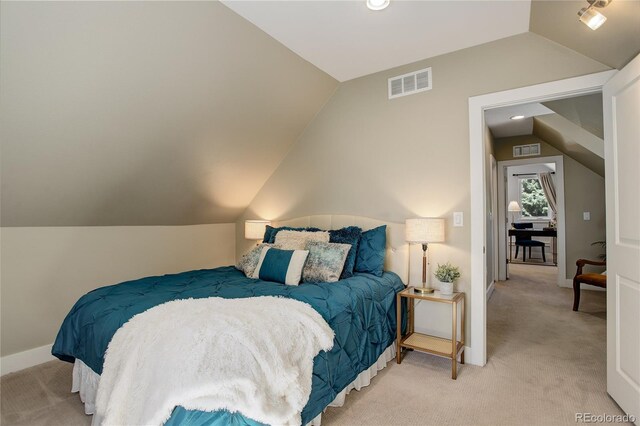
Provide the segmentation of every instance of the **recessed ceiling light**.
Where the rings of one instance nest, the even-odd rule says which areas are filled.
[[[510,117],[511,120],[520,120],[525,118],[525,116],[523,115],[515,115]]]
[[[377,11],[382,10],[389,6],[390,2],[390,0],[366,0],[366,4],[369,9],[372,10]]]

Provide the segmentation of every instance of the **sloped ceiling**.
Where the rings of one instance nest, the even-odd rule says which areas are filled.
[[[578,20],[577,12],[588,5],[586,0],[580,1],[564,0],[560,1],[535,0],[531,1],[530,30],[540,35],[574,50],[613,68],[620,69],[640,53],[640,0],[613,0],[605,9],[599,9],[608,19],[597,31],[592,30]]]
[[[235,221],[336,87],[336,81],[218,2],[1,2],[1,86],[0,111],[2,148],[1,167],[1,225],[9,226],[176,225]]]
[[[500,138],[531,134],[533,127],[533,117],[540,116],[546,114],[553,114],[553,111],[540,103],[529,103],[490,109],[485,112],[485,122],[491,131],[492,135],[496,138]],[[514,120],[510,118],[516,116],[522,116],[525,118]]]
[[[593,94],[551,101],[542,103],[543,105],[601,139],[604,139],[603,122],[603,105],[602,92]]]
[[[0,2],[0,137],[1,143],[0,222],[2,226],[180,225],[236,221],[337,87],[338,81],[304,59],[219,2]],[[527,30],[528,2],[477,1],[469,4],[481,8],[460,10],[460,2],[394,2],[396,12],[406,7],[425,7],[431,11],[450,8],[437,19],[441,32],[416,40],[410,27],[389,28],[378,21],[372,32],[363,32],[359,25],[349,33],[363,43],[360,51],[336,49],[350,43],[342,36],[326,40],[336,56],[331,61],[353,66],[365,63],[363,55],[392,61],[388,63],[366,63],[369,68],[334,74],[344,79],[438,54],[445,44],[450,51]],[[536,33],[618,69],[639,51],[638,1],[615,0],[604,12],[610,20],[595,33],[578,22],[575,14],[583,3],[571,1],[533,2],[528,28]],[[402,33],[383,53],[376,50],[392,33]],[[505,21],[493,8],[505,11],[511,7],[518,17]],[[390,8],[382,13],[366,15],[379,21],[396,13]],[[402,45],[412,55],[394,56]],[[363,0],[338,7],[362,7]],[[325,29],[333,35],[335,19]],[[300,26],[299,31],[309,34],[308,28]],[[401,40],[417,41],[405,46]]]
[[[570,136],[562,132],[555,128],[546,121],[542,120],[543,117],[534,117],[533,132],[532,134],[536,136],[583,165],[594,172],[603,177],[605,172],[604,165],[604,158],[595,154]]]
[[[499,138],[529,135],[534,135],[601,176],[604,176],[604,143],[602,137],[602,124],[603,120],[602,99],[601,93],[591,94],[556,100],[541,104],[537,103],[523,104],[492,109],[485,112],[485,122],[490,129],[494,137]],[[515,121],[508,119],[514,115],[524,115],[526,119]]]

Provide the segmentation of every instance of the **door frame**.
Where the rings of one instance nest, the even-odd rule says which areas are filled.
[[[471,344],[467,359],[471,364],[483,366],[486,364],[486,272],[486,239],[485,218],[487,197],[485,193],[486,172],[485,168],[486,158],[485,145],[483,140],[484,130],[484,114],[485,110],[531,102],[540,102],[595,93],[601,91],[604,84],[619,71],[611,70],[597,73],[509,90],[471,97],[469,99],[470,186],[470,222],[471,244],[470,250],[471,258],[470,290],[471,306]]]
[[[494,156],[490,154],[491,178],[491,209],[492,215],[491,219],[492,227],[492,243],[493,241],[492,253],[493,283],[489,283],[492,287],[499,279],[499,268],[500,262],[499,258],[500,252],[499,228],[500,224],[499,217],[500,212],[499,199],[499,176],[498,163]],[[487,300],[488,300],[494,288],[490,287],[491,291],[487,291]]]
[[[512,166],[550,163],[554,163],[556,167],[556,177],[555,182],[557,197],[557,204],[558,212],[556,217],[557,223],[557,285],[561,287],[566,287],[566,228],[564,178],[564,159],[562,155],[551,156],[499,161],[498,164],[498,189],[498,211],[503,219],[509,217],[506,208],[508,201],[505,197],[504,189],[505,185],[506,169]],[[507,276],[507,271],[506,260],[508,256],[508,244],[506,232],[506,223],[498,224],[499,240],[499,256],[503,256],[499,265],[498,277],[502,278]]]

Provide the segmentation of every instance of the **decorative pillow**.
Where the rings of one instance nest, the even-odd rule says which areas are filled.
[[[301,279],[302,271],[309,252],[305,250],[283,250],[271,247],[264,247],[260,255],[258,263],[253,274],[253,278],[258,278],[265,281],[270,281],[282,283],[289,285],[298,285]]]
[[[274,244],[267,244],[263,243],[254,247],[242,256],[237,265],[236,264],[236,269],[243,271],[247,277],[252,278],[257,265],[259,261],[260,255],[264,247],[270,247]]]
[[[326,231],[313,232],[284,230],[278,232],[275,239],[275,243],[279,248],[287,250],[305,250],[308,241],[314,241],[329,242],[330,234]]]
[[[352,246],[349,251],[341,274],[339,279],[345,279],[353,276],[356,260],[358,246],[362,233],[362,229],[356,226],[351,226],[336,230],[329,230],[330,237],[329,242],[334,243],[348,244]]]
[[[351,247],[349,244],[344,244],[313,241],[309,241],[306,247],[309,253],[308,258],[303,270],[303,282],[334,282],[339,280],[342,269],[343,270],[348,253]]]
[[[312,227],[302,228],[287,227],[287,226],[275,228],[269,225],[267,225],[265,229],[265,233],[263,239],[263,243],[274,243],[277,233],[284,230],[295,231],[300,231],[313,232],[324,231],[320,229]]]
[[[378,227],[362,233],[356,257],[355,270],[357,272],[371,273],[377,276],[382,276],[383,270],[386,246],[386,225]]]

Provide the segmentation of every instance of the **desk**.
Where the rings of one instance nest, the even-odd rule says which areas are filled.
[[[557,267],[557,229],[546,228],[544,229],[512,229],[514,228],[508,230],[509,242],[509,261],[511,264],[512,258],[512,237],[515,236],[527,239],[531,239],[533,237],[553,237],[552,249],[553,257],[553,262]]]

